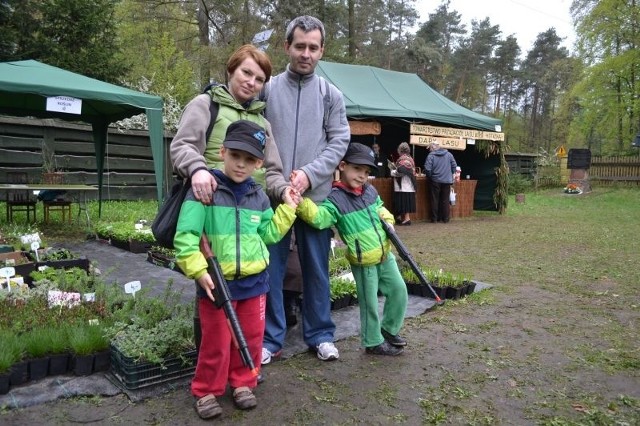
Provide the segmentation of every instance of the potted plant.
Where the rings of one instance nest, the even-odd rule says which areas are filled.
[[[176,263],[175,254],[175,250],[160,246],[156,245],[152,245],[147,254],[147,261],[155,265],[167,268],[182,273],[182,272]]]
[[[56,185],[64,183],[64,174],[62,170],[58,168],[57,161],[54,149],[48,145],[44,145],[42,149],[42,154],[43,158],[42,165],[42,183],[45,184],[56,184]]]
[[[0,346],[0,395],[5,394],[9,391],[11,384],[11,375],[13,366],[21,360],[21,347],[15,334],[5,328],[0,331],[0,341],[3,343]]]
[[[336,277],[330,277],[330,289],[331,309],[335,310],[350,306],[352,297],[357,297],[356,287],[355,282],[344,278]]]
[[[69,341],[72,354],[72,361],[74,374],[80,376],[85,375],[89,375],[93,372],[94,354],[101,351],[106,350],[109,346],[109,341],[105,334],[103,329],[100,325],[84,324],[78,324],[70,329],[69,334]]]
[[[50,355],[48,376],[64,374],[68,371],[70,354],[69,327],[65,324],[59,324],[48,329],[50,337]]]
[[[51,351],[51,338],[48,328],[39,327],[31,330],[21,336],[24,342],[28,363],[29,375],[29,379],[33,381],[42,379],[47,376],[49,367],[49,355]]]

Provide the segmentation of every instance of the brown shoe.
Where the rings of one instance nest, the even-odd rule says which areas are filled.
[[[203,419],[210,419],[218,416],[222,414],[222,408],[219,404],[214,395],[209,394],[201,398],[196,401],[195,408],[198,415]]]
[[[242,410],[247,410],[255,408],[257,405],[257,400],[255,396],[252,392],[249,387],[244,386],[237,388],[233,391],[233,400],[236,407]]]

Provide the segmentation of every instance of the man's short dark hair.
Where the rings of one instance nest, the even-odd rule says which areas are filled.
[[[285,35],[288,45],[292,44],[293,40],[293,34],[296,28],[300,28],[304,33],[307,33],[316,30],[320,30],[321,36],[321,47],[324,46],[325,36],[325,31],[323,23],[318,19],[312,16],[306,15],[295,17],[289,24],[288,24]]]

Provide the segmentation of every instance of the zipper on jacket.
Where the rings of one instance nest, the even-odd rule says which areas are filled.
[[[384,260],[385,256],[383,241],[383,240],[379,232],[379,228],[378,228],[376,220],[373,215],[370,207],[365,204],[363,200],[362,202],[368,214],[369,218],[378,238],[381,249],[381,262]],[[382,219],[378,217],[378,220],[382,221]]]
[[[236,266],[235,279],[239,279],[240,275],[241,267],[241,261],[240,254],[241,256],[240,247],[240,214],[237,199],[236,201],[235,214],[236,230],[235,235],[236,233]]]
[[[298,81],[298,90],[296,102],[295,125],[294,141],[293,150],[291,169],[292,171],[297,169],[296,164],[297,143],[298,139],[299,116],[302,86],[303,81],[301,76]]]
[[[359,264],[362,264],[362,252],[359,240],[360,239],[356,239],[355,241],[356,257]]]

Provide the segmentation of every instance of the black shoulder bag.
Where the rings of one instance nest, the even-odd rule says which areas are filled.
[[[168,248],[174,248],[173,243],[176,231],[178,219],[182,204],[191,185],[190,178],[183,180],[179,180],[172,188],[170,193],[165,200],[159,210],[151,226],[152,232],[156,240],[156,244]]]

